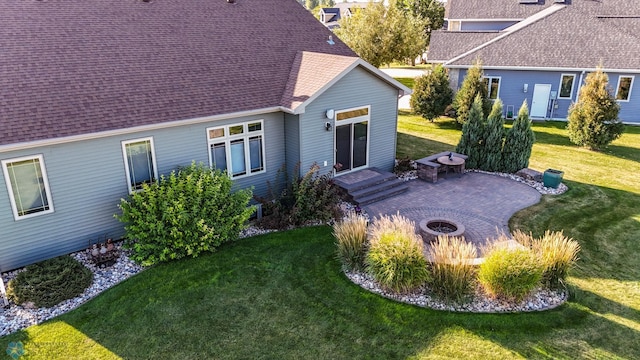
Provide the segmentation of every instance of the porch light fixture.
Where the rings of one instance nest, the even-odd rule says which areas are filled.
[[[335,113],[333,109],[330,109],[326,110],[326,111],[325,115],[327,119],[333,119]]]
[[[326,131],[331,131],[332,126],[330,122],[325,122],[325,127]]]
[[[523,92],[526,93],[527,93],[528,89],[528,85],[526,82],[523,87]]]

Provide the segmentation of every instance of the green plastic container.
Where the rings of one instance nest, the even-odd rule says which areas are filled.
[[[545,187],[555,188],[559,188],[558,187],[562,181],[563,175],[563,171],[552,169],[548,169],[544,172],[543,177],[543,183]]]

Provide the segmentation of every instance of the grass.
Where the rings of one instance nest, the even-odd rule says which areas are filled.
[[[409,89],[413,89],[415,81],[415,79],[413,78],[399,77],[393,78],[398,81],[409,88]]]
[[[640,218],[640,189],[637,178],[640,168],[640,128],[628,127],[624,135],[605,151],[596,153],[569,145],[563,123],[533,124],[538,139],[534,147],[530,166],[539,170],[552,167],[563,170],[570,190],[562,196],[544,196],[540,204],[519,212],[510,220],[510,226],[541,237],[546,229],[560,231],[579,242],[582,249],[577,266],[568,279],[572,296],[569,302],[555,310],[541,313],[481,315],[440,312],[390,301],[368,292],[349,282],[341,273],[330,227],[308,228],[256,237],[223,246],[214,254],[154,267],[126,281],[79,308],[45,323],[2,338],[4,346],[11,341],[23,341],[27,354],[23,358],[44,359],[67,358],[107,359],[126,358],[234,359],[238,358],[289,359],[425,359],[462,358],[466,359],[559,358],[640,358]],[[397,153],[417,158],[434,152],[453,149],[461,134],[452,121],[440,119],[433,123],[404,113],[400,117]]]

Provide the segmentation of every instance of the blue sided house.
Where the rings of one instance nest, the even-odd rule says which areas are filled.
[[[640,91],[634,91],[635,79],[640,69],[640,2],[621,0],[449,0],[446,7],[447,29],[433,32],[428,57],[429,62],[443,64],[449,71],[452,88],[459,89],[466,73],[476,60],[481,61],[491,99],[499,98],[505,103],[505,117],[509,118],[515,115],[525,99],[529,105],[531,118],[564,120],[567,116],[570,105],[578,100],[578,89],[583,85],[586,74],[593,71],[600,65],[608,75],[611,91],[621,106],[619,117],[625,123],[640,125]]]
[[[117,239],[123,236],[123,225],[114,218],[121,198],[181,166],[197,161],[227,171],[237,188],[254,187],[254,194],[266,195],[268,180],[273,180],[282,165],[292,171],[299,162],[302,173],[316,162],[324,173],[345,174],[372,167],[390,171],[394,166],[398,96],[411,91],[358,57],[295,0],[84,0],[44,1],[0,0],[0,211],[0,271],[6,271],[44,259],[79,250],[106,236]]]

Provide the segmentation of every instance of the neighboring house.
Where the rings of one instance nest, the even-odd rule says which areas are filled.
[[[366,2],[344,2],[335,4],[333,8],[320,8],[320,22],[324,24],[327,28],[332,29],[339,27],[338,20],[351,17],[357,9],[366,7],[370,3]]]
[[[428,56],[428,62],[441,63],[448,69],[453,89],[459,88],[468,69],[477,59],[481,60],[491,99],[499,98],[505,103],[505,116],[515,115],[524,99],[529,105],[531,118],[566,120],[570,104],[578,100],[578,91],[588,73],[593,71],[600,63],[608,75],[611,88],[621,107],[619,118],[626,123],[640,124],[640,91],[634,91],[635,78],[640,69],[640,2],[621,0],[491,0],[449,0],[447,6],[448,31],[433,31]]]
[[[124,227],[113,216],[121,198],[176,168],[197,161],[228,171],[237,188],[254,187],[254,194],[267,195],[266,181],[273,180],[283,164],[292,172],[298,162],[303,173],[314,163],[320,164],[322,173],[332,173],[337,162],[343,163],[341,174],[369,167],[391,170],[394,165],[398,96],[410,90],[359,58],[340,40],[328,41],[331,33],[295,0],[163,0],[88,0],[42,1],[0,0],[0,220],[0,271],[5,271],[44,259],[78,250],[106,237],[120,238]]]

